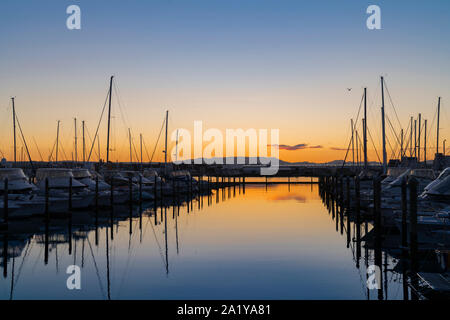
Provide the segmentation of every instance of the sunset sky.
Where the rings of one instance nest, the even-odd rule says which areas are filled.
[[[193,129],[194,120],[203,120],[204,128],[233,129],[237,128],[280,129],[280,144],[288,146],[279,152],[282,160],[323,162],[343,158],[349,142],[351,118],[356,119],[364,86],[368,88],[368,125],[381,158],[380,75],[384,77],[397,114],[405,131],[410,117],[422,112],[422,119],[428,119],[430,154],[434,153],[436,139],[435,118],[438,96],[442,96],[441,141],[450,137],[449,89],[450,85],[450,4],[449,0],[417,1],[405,0],[375,1],[227,0],[164,0],[92,1],[70,0],[21,1],[1,0],[0,8],[0,155],[12,160],[12,132],[11,97],[15,95],[17,113],[33,158],[40,160],[36,144],[46,161],[55,141],[57,120],[61,120],[61,158],[71,158],[74,141],[74,117],[78,119],[79,127],[78,158],[81,159],[81,121],[85,120],[90,136],[94,136],[107,93],[110,75],[115,75],[120,97],[120,108],[117,96],[113,90],[113,127],[112,160],[129,160],[127,129],[131,127],[135,147],[139,147],[139,133],[143,134],[147,152],[151,155],[165,115],[165,110],[170,110],[169,131],[179,128]],[[380,5],[382,15],[382,30],[368,30],[366,26],[366,8],[372,4]],[[66,8],[73,3],[81,7],[81,30],[67,30],[66,25]],[[387,94],[386,112],[393,127],[399,132],[400,126]],[[106,117],[99,130],[102,158],[106,158]],[[153,160],[163,160],[161,140]],[[369,142],[369,160],[377,160],[371,140]],[[394,149],[395,139],[388,127],[388,137]]]

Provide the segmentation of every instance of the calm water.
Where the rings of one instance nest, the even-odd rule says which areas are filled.
[[[373,251],[361,248],[360,269],[356,267],[356,243],[351,240],[347,248],[347,223],[336,222],[321,201],[317,185],[268,185],[247,185],[245,194],[236,187],[202,199],[203,203],[194,200],[188,213],[187,207],[158,209],[156,226],[153,208],[143,212],[141,219],[137,212],[130,221],[124,208],[122,213],[117,210],[112,229],[108,213],[103,213],[96,233],[92,218],[85,213],[73,218],[71,249],[68,244],[67,223],[64,219],[51,226],[48,261],[45,265],[45,237],[34,232],[8,238],[7,276],[0,279],[0,299],[128,299],[360,299],[377,299],[377,291],[367,291],[365,265],[373,262]],[[393,299],[402,299],[401,275],[389,271],[384,278],[384,298]],[[81,268],[81,290],[68,290],[66,268],[74,264]],[[396,265],[390,257],[385,257],[388,271]],[[86,224],[87,218],[91,221],[89,229],[76,224]],[[352,222],[349,229],[353,232],[355,227]]]

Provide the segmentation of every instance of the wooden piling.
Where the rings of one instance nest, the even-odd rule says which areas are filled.
[[[360,180],[359,176],[355,176],[355,203],[356,225],[356,233],[357,255],[357,260],[356,265],[358,269],[359,267],[359,262],[361,255],[361,227],[360,206]]]
[[[133,198],[132,181],[132,177],[129,177],[128,181],[129,193],[129,210],[130,216],[132,215],[133,205]]]
[[[139,205],[142,206],[142,198],[143,196],[142,191],[143,193],[142,188],[142,177],[143,176],[139,175]]]
[[[98,201],[99,193],[99,178],[100,177],[96,176],[95,183],[95,204],[96,222],[96,226],[98,223],[98,217],[99,205]]]
[[[375,243],[375,265],[382,271],[382,239],[381,210],[381,179],[377,177],[373,180],[374,202],[374,221]],[[381,285],[378,289],[378,299],[381,300],[383,299],[383,290]],[[382,283],[381,279],[379,279],[378,284]],[[381,278],[381,272],[380,275]]]
[[[114,200],[114,177],[111,178],[110,187],[110,203],[111,209],[113,208]]]
[[[48,220],[49,214],[49,182],[47,177],[45,180],[45,215]]]
[[[9,234],[5,233],[3,235],[3,276],[6,280],[7,277],[8,259],[8,235]]]
[[[9,215],[9,209],[8,205],[9,200],[8,195],[8,178],[5,178],[4,183],[4,222],[8,227]]]
[[[73,179],[71,176],[69,179],[69,211],[73,210],[72,209],[72,193]]]
[[[401,238],[401,242],[402,252],[405,259],[407,256],[407,249],[408,245],[407,234],[408,230],[407,225],[407,187],[406,180],[403,180],[401,186],[402,211],[402,219]]]
[[[348,176],[346,179],[347,198],[346,201],[346,205],[349,210],[350,208],[351,203],[350,205],[351,200],[350,195],[350,179]]]
[[[418,265],[417,256],[418,250],[417,227],[417,181],[415,178],[411,178],[408,183],[409,188],[410,204],[409,210],[410,230],[410,249],[411,267],[411,271],[415,274],[418,270]]]

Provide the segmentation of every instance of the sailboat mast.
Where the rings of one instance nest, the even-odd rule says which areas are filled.
[[[424,123],[424,127],[425,125],[424,130],[425,130],[424,135],[424,159],[425,167],[427,164],[427,121],[425,118]]]
[[[413,155],[412,147],[413,141],[413,117],[411,117],[410,120],[410,157],[414,156]]]
[[[108,164],[109,160],[110,140],[110,128],[111,114],[111,110],[112,92],[112,88],[113,80],[114,76],[111,76],[110,80],[109,99],[108,116],[107,143],[107,156],[106,161]]]
[[[418,145],[418,161],[420,164],[420,159],[421,159],[420,155],[421,147],[421,115],[419,112],[418,119],[418,143],[417,141]]]
[[[414,123],[414,155],[417,159],[417,121],[415,118]]]
[[[140,157],[141,167],[142,169],[143,161],[143,138],[141,133],[140,136]]]
[[[17,151],[16,153],[16,122],[15,105],[15,98],[13,97],[11,98],[12,102],[13,120],[13,135],[14,153],[14,162],[15,164],[17,160],[16,155]]]
[[[440,153],[439,152],[439,135],[440,117],[440,109],[441,97],[438,98],[438,102],[437,119],[437,135],[436,150],[436,154]]]
[[[359,140],[358,142],[359,138],[358,132],[359,131],[355,130],[355,135],[356,139],[355,143],[356,149],[356,156],[357,166],[359,169],[360,165],[360,161],[359,148]]]
[[[83,163],[85,163],[85,153],[86,149],[85,142],[85,122],[83,119],[82,124],[82,135],[83,151]]]
[[[367,88],[364,88],[364,114],[363,131],[363,135],[364,155],[364,168],[366,169],[368,168],[367,149]]]
[[[177,163],[178,148],[178,130],[177,128],[176,137],[176,145],[175,156],[175,160]]]
[[[354,167],[355,164],[355,158],[354,141],[354,132],[353,119],[351,119],[351,139],[352,155],[352,161]]]
[[[384,92],[384,77],[381,77],[381,81],[382,99],[382,106],[381,110],[382,116],[382,138],[383,158],[383,172],[386,173],[387,171],[387,161],[386,144],[385,125],[385,111]]]
[[[58,156],[59,140],[59,132],[60,124],[60,120],[58,120],[57,123],[57,130],[56,145],[56,162],[58,162]]]
[[[404,138],[404,132],[402,128],[401,130],[401,137],[400,152],[400,161],[402,161],[403,155],[403,148],[404,140],[403,142]]]
[[[75,162],[76,164],[78,160],[77,155],[77,120],[78,119],[74,118],[74,127],[75,137],[74,152],[75,158]]]
[[[167,151],[168,135],[168,116],[169,112],[167,109],[166,113],[166,117],[165,126],[166,124],[165,131],[165,171],[166,173],[167,161]]]
[[[131,132],[130,128],[128,128],[129,138],[129,144],[130,160],[130,165],[133,161],[132,160],[132,147]]]

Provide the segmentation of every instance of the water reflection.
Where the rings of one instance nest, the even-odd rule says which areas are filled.
[[[95,212],[78,212],[61,219],[52,219],[47,223],[41,219],[13,222],[9,234],[2,235],[1,246],[3,277],[0,281],[0,299],[235,299],[401,299],[411,294],[403,283],[406,269],[398,264],[399,258],[368,240],[373,229],[373,225],[356,216],[347,214],[344,204],[340,203],[329,194],[321,193],[317,185],[299,184],[268,184],[226,187],[192,199],[180,195],[163,202],[117,207],[112,210]],[[66,268],[73,263],[81,268],[82,290],[68,290]],[[369,290],[366,285],[368,267],[375,264],[382,270],[382,287],[377,290]]]

